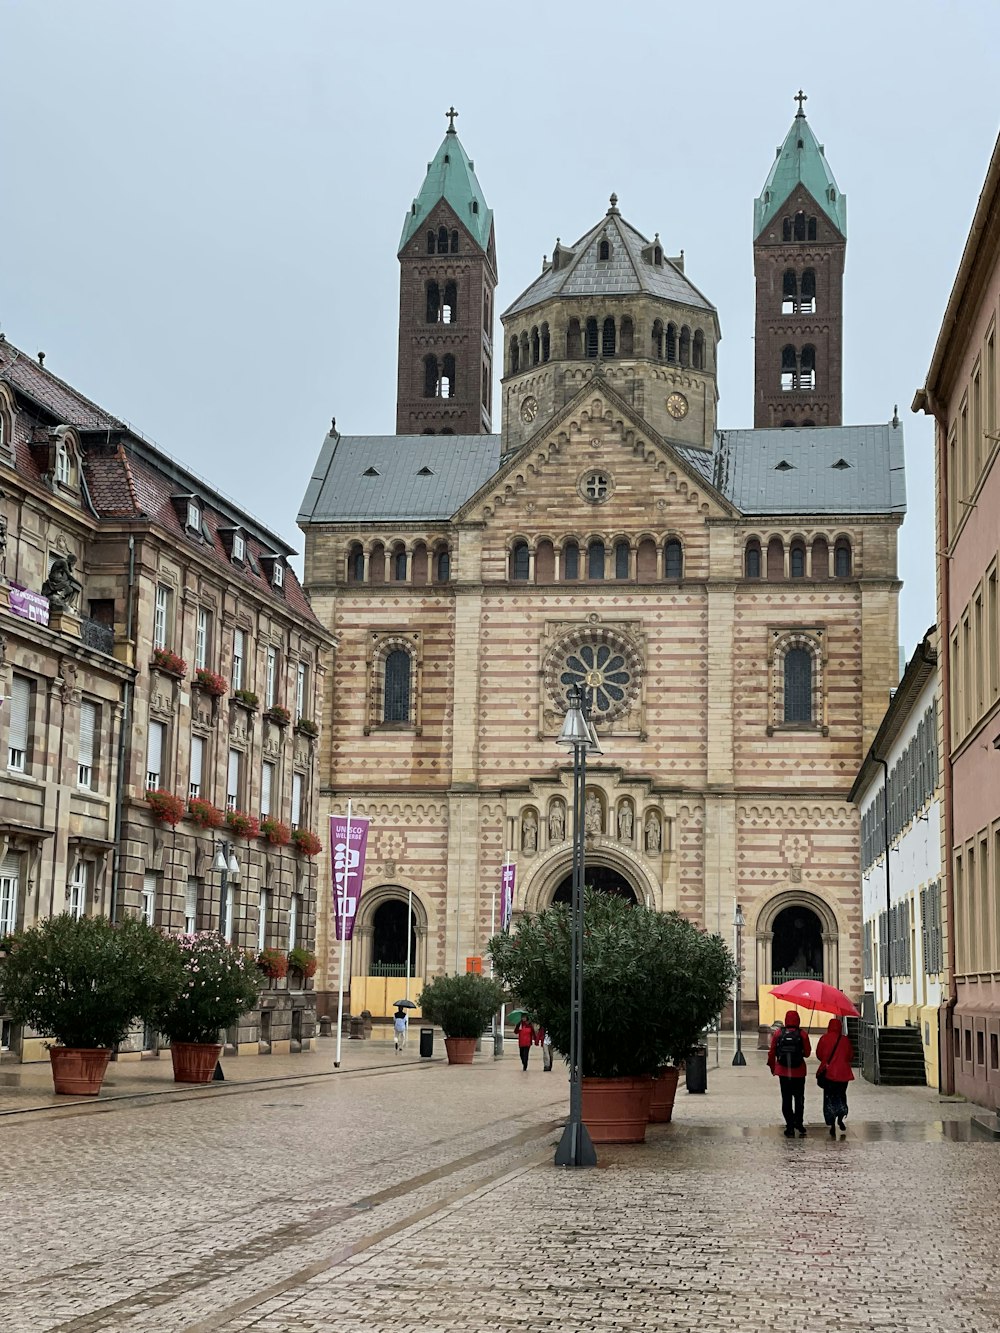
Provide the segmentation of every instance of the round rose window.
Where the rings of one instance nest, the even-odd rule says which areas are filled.
[[[592,716],[597,723],[609,722],[628,710],[638,693],[640,663],[636,646],[607,627],[594,627],[563,641],[554,647],[546,665],[547,684],[551,695],[561,711],[567,709],[569,696],[574,687],[588,691]]]

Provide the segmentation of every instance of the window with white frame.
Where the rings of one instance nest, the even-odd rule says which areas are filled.
[[[83,700],[81,704],[78,761],[78,786],[83,789],[92,789],[94,785],[95,747],[98,730],[99,712],[96,704],[88,700]]]
[[[290,950],[297,946],[301,897],[297,893],[292,895],[290,902],[288,925],[288,949]]]
[[[185,895],[185,933],[194,934],[197,930],[197,917],[200,883],[197,878],[189,877],[186,882]]]
[[[211,614],[206,608],[199,607],[197,614],[195,663],[196,669],[203,669],[207,668],[210,650]]]
[[[246,553],[245,539],[240,532],[234,531],[232,538],[232,559],[238,561],[244,561]]]
[[[55,460],[55,478],[57,482],[66,485],[71,484],[72,474],[71,461],[69,449],[64,440],[60,440],[56,445]]]
[[[267,650],[265,697],[265,706],[269,708],[273,707],[277,701],[278,659],[278,649],[270,645]]]
[[[308,673],[307,665],[303,662],[298,662],[296,676],[296,719],[307,716],[306,706]]]
[[[262,767],[262,777],[260,807],[261,817],[271,815],[272,796],[276,786],[276,766],[273,762],[265,761]]]
[[[244,630],[240,628],[235,628],[233,639],[232,686],[234,691],[243,689],[244,683],[246,636]]]
[[[228,761],[227,776],[226,807],[228,811],[238,810],[240,801],[242,768],[243,756],[241,751],[230,748]]]
[[[88,874],[89,867],[87,863],[78,859],[73,864],[71,877],[67,887],[67,910],[73,918],[78,920],[85,915],[87,902]]]
[[[30,771],[29,734],[32,698],[32,683],[27,678],[15,675],[12,680],[11,705],[8,738],[8,767],[10,771],[24,773]]]
[[[12,933],[18,928],[19,900],[20,855],[9,853],[0,863],[0,938]]]
[[[163,649],[167,647],[171,596],[171,589],[161,584],[156,587],[154,609],[153,644],[154,649]]]
[[[151,790],[161,787],[163,780],[163,761],[165,750],[166,725],[162,722],[151,720],[148,726],[146,788]]]
[[[284,579],[284,568],[279,560],[275,560],[272,571],[272,585],[279,589],[283,587]]]
[[[202,793],[205,747],[205,739],[200,736],[192,736],[191,741],[189,781],[189,798],[200,798]]]
[[[141,919],[151,926],[155,924],[157,892],[157,874],[153,872],[148,872],[144,875],[143,886],[141,893]]]
[[[258,903],[257,930],[257,947],[259,953],[266,947],[267,935],[268,890],[262,887],[259,892]]]
[[[291,825],[293,829],[299,828],[301,824],[304,782],[303,775],[299,773],[293,773],[292,782]]]
[[[200,505],[197,500],[193,498],[189,498],[187,502],[187,518],[186,523],[188,528],[198,533],[201,529],[202,513]]]

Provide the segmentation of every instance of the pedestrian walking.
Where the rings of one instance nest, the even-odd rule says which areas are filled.
[[[517,1038],[519,1050],[523,1071],[527,1073],[530,1050],[535,1038],[535,1030],[533,1025],[523,1013],[514,1029],[514,1033]]]
[[[540,1045],[543,1063],[543,1072],[550,1072],[552,1068],[553,1058],[551,1039],[550,1035],[544,1027],[539,1027],[536,1037],[536,1044]]]
[[[831,1018],[826,1032],[817,1044],[816,1055],[820,1063],[816,1078],[823,1091],[823,1114],[831,1138],[836,1137],[836,1128],[846,1134],[845,1119],[848,1113],[847,1094],[847,1084],[854,1079],[852,1065],[854,1056],[852,1044],[843,1029],[840,1018]]]
[[[804,1123],[804,1094],[806,1074],[805,1058],[812,1053],[808,1034],[801,1030],[800,1016],[797,1010],[792,1009],[786,1012],[784,1025],[773,1032],[767,1058],[767,1063],[773,1075],[778,1077],[781,1089],[781,1102],[785,1137],[792,1138],[797,1131],[803,1138],[807,1132]]]
[[[405,1048],[408,1029],[408,1017],[404,1008],[398,1008],[394,1017],[393,1023],[394,1035],[394,1046],[397,1053],[401,1052]]]

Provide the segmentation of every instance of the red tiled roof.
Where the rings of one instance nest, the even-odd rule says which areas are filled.
[[[121,429],[124,424],[106,412],[10,343],[6,341],[0,345],[0,377],[8,382],[19,392],[33,399],[62,422],[84,430],[108,430]]]

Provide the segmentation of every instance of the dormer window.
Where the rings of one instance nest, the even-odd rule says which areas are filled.
[[[610,242],[606,239],[600,239],[598,247],[598,260],[601,262],[609,261],[611,257],[611,251]]]
[[[201,529],[201,508],[196,499],[190,498],[187,501],[187,507],[186,526],[193,531],[200,533]]]
[[[234,532],[232,540],[232,559],[241,562],[245,560],[246,546],[244,537],[238,532]]]
[[[72,471],[69,448],[64,440],[59,440],[56,446],[54,472],[56,481],[64,485],[69,485],[71,481]]]
[[[273,586],[280,589],[283,588],[284,576],[284,570],[282,564],[276,560],[273,566],[271,580]]]

